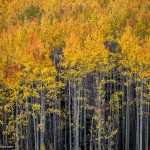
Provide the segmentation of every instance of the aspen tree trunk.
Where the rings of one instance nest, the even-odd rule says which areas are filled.
[[[22,124],[20,126],[21,130],[20,128],[21,134],[22,137],[23,135],[23,128],[24,128]],[[20,140],[20,144],[21,150],[23,147],[23,141],[24,143],[23,139]],[[21,104],[19,111],[21,112],[23,110],[23,106]]]
[[[75,105],[77,105],[76,109],[77,107],[76,117],[75,130],[75,150],[78,150],[79,148],[79,107],[80,103],[79,100],[80,90],[79,87],[77,91],[76,89],[75,92],[76,90],[75,94],[76,95],[76,92],[79,92],[77,94],[77,96],[75,100],[77,104]],[[75,88],[76,88],[76,87],[75,86]]]
[[[57,145],[56,142],[56,114],[54,112],[53,117],[53,134],[54,146],[54,150],[56,150]],[[55,110],[55,105],[53,107]],[[55,101],[54,103],[56,103]]]
[[[67,123],[66,121],[65,130],[65,145],[64,146],[65,150],[67,150]],[[65,103],[65,108],[67,108],[67,103]],[[65,100],[66,102],[66,99]]]
[[[40,150],[42,150],[42,149],[44,145],[44,138],[45,124],[45,105],[44,100],[43,91],[42,88],[40,92],[42,93],[40,93],[41,97],[41,108],[40,121],[41,126],[40,133]],[[42,81],[41,83],[41,87],[44,87],[42,85]]]
[[[62,140],[61,127],[61,120],[58,116],[58,129],[59,127],[58,134],[59,140],[58,149],[61,150]],[[60,112],[61,105],[60,107],[60,102],[58,108]]]
[[[4,144],[4,145],[8,145],[8,142],[7,133],[4,135],[3,136],[4,140],[3,138]],[[4,113],[4,123],[6,126],[7,120],[7,116],[5,115],[7,115],[5,111]],[[2,116],[2,118],[3,118],[3,117]],[[5,130],[5,127],[4,128]]]
[[[49,137],[50,141],[50,150],[52,149],[51,143],[53,142],[53,138],[52,125],[52,118],[50,113],[49,115],[49,123],[48,121],[49,127],[49,133],[50,139]]]
[[[117,129],[118,129],[118,133],[119,131],[119,120],[120,114],[119,113],[120,107],[119,109],[120,103],[119,101],[121,100],[119,98],[116,105],[117,105],[115,112],[114,110],[112,116],[114,113],[114,116],[116,116],[114,120],[113,119],[114,125],[114,130]],[[114,68],[113,71],[113,80],[115,81],[114,85],[114,93],[118,92],[120,89],[118,89],[118,82],[119,84],[118,77],[119,77],[118,72],[116,68]],[[118,145],[119,141],[119,134],[114,138],[113,138],[115,142],[115,147],[119,147],[119,143]],[[113,91],[111,91],[112,92],[113,94]]]
[[[108,149],[111,150],[112,148],[112,137],[111,136],[113,128],[112,123],[113,119],[112,121],[113,114],[112,110],[112,106],[110,106],[109,114],[111,118],[110,117],[109,126],[109,133],[108,131],[109,135],[107,135],[111,137],[108,138]],[[110,85],[110,90],[109,91],[110,95],[108,97],[109,101],[110,100],[112,93],[112,86],[113,86],[111,82]],[[113,80],[113,77],[110,77],[111,80]],[[107,86],[107,91],[109,89]],[[108,95],[108,92],[107,93]]]
[[[53,115],[53,136],[54,146],[54,150],[58,149],[57,148],[57,119],[56,121],[57,117],[55,113]],[[58,66],[56,64],[56,59],[57,57],[55,52],[54,55],[54,66]],[[57,106],[56,102],[57,104],[56,99],[56,98],[53,99],[55,100],[53,108],[55,109],[57,108],[56,104]],[[55,82],[57,82],[56,76],[55,78]],[[55,95],[57,98],[56,92]]]
[[[2,134],[2,139],[0,139],[0,142],[3,144],[1,145],[5,144],[5,136],[6,135]],[[5,104],[4,103],[2,115],[3,121],[4,119],[4,112],[5,114],[4,108]],[[2,131],[6,130],[5,129],[5,125],[3,125]],[[5,121],[4,123],[6,124]],[[2,140],[2,141],[1,142],[1,140]]]
[[[79,89],[79,140],[80,138],[79,143],[80,146],[79,147],[81,148],[83,143],[82,142],[82,126],[83,122],[82,124],[83,120],[82,118],[83,114],[82,111],[83,113],[82,109],[83,111],[83,101],[81,100],[80,102],[80,99],[82,99],[82,90],[80,91]],[[82,88],[82,83],[81,81],[80,88],[78,89]]]
[[[91,130],[90,137],[90,150],[93,150],[93,119],[92,117],[90,132]]]
[[[36,120],[37,119],[33,118],[34,130],[34,138],[35,146],[35,150],[37,150],[37,146],[38,148],[37,143],[37,131]],[[36,115],[36,114],[35,113],[35,115]]]
[[[28,111],[29,113],[29,108],[27,106],[26,111],[27,115],[27,119],[28,123],[27,121],[26,132],[26,146],[27,150],[29,149],[29,140],[28,142],[29,138],[29,135],[28,137],[29,133],[29,118]],[[26,103],[28,106],[28,98],[26,98]]]
[[[73,88],[74,88],[73,95],[74,95],[73,98],[73,123],[74,129],[73,127],[74,133],[74,137],[73,135],[74,141],[73,140],[74,143],[74,150],[75,150],[76,146],[76,126],[77,112],[77,107],[76,94],[76,87],[74,86],[76,86],[74,82],[73,85],[74,83]]]
[[[130,90],[129,86],[130,86],[128,77],[127,79],[127,84],[128,82],[127,87],[127,102],[126,106],[127,104],[126,109],[126,131],[125,144],[125,150],[129,150],[129,146],[130,136],[130,121],[129,123],[130,117],[129,119],[130,115],[129,112],[130,114],[129,106],[130,108],[129,104],[130,96],[129,92]]]
[[[5,145],[8,145],[8,141],[7,134],[6,132],[5,139]],[[5,124],[7,121],[7,117],[5,112]]]
[[[86,144],[87,146],[87,142],[86,129],[86,100],[84,100],[84,117],[83,115],[84,119],[84,150],[88,149],[87,148]],[[87,96],[86,97],[87,99]]]
[[[36,124],[37,135],[36,133],[37,137],[35,138],[37,138],[36,142],[37,140],[37,150],[41,149],[40,148],[39,144],[40,146],[39,137],[39,132],[40,132],[38,128],[38,123],[40,120],[40,118],[38,118],[38,113],[36,116],[35,123],[36,121],[35,125]],[[38,129],[38,130],[37,131],[37,129]]]
[[[39,149],[38,142],[38,131],[37,133],[38,123],[37,124],[38,120],[38,116],[37,112],[33,111],[33,112],[35,115],[35,117],[33,117],[33,121],[34,131],[34,140],[35,146],[35,150],[38,150]],[[33,105],[36,101],[35,97],[32,97],[32,103]],[[37,121],[36,121],[36,120],[37,120]]]
[[[145,150],[148,150],[149,148],[149,132],[150,134],[149,129],[149,123],[150,125],[149,120],[150,122],[149,118],[150,108],[149,110],[150,107],[148,102],[146,105],[146,114],[147,112],[146,116],[145,121],[146,119],[145,123],[146,121],[145,126]],[[149,95],[150,92],[148,87],[149,85],[149,79],[146,83],[147,85],[147,89],[146,93]],[[148,97],[147,99],[149,103],[150,98]]]
[[[98,72],[96,76],[97,80],[97,91],[98,89],[97,94],[97,98],[96,107],[98,110],[98,127],[99,125],[98,132],[98,150],[101,150],[101,144],[102,146],[101,141],[101,123],[102,121],[101,120],[103,116],[101,115],[102,111],[101,113],[102,109],[102,105],[101,107],[102,101],[102,99],[100,95],[100,91],[99,91],[101,87],[101,72],[100,74],[99,72],[100,76],[99,74],[98,76]]]
[[[106,101],[105,94],[105,84],[101,81],[104,81],[106,76],[105,73],[106,72],[101,72],[101,77],[100,75],[101,82],[102,94],[101,98],[102,96],[102,111],[101,111],[103,122],[105,124],[101,124],[104,125],[102,127],[105,133],[106,130],[107,132],[107,128],[105,122],[107,121],[105,119],[107,115],[106,113],[106,109],[107,109],[105,105]],[[103,148],[102,146],[102,150],[107,148],[106,147],[105,140],[102,144]]]
[[[136,110],[137,108],[136,114],[137,112],[136,117],[136,150],[139,150],[139,138],[140,136],[139,135],[139,95],[137,90],[136,95],[136,100],[137,102],[138,101],[137,103],[136,101],[136,107],[137,107]],[[136,86],[137,88],[139,86],[137,81]],[[137,78],[137,77],[136,76],[136,78]]]
[[[149,148],[149,115],[147,115],[146,118],[145,131],[146,129],[145,138],[145,150],[148,150]],[[149,113],[150,112],[149,109],[149,104],[147,104],[146,108],[147,106],[147,113]]]
[[[18,98],[16,101],[16,136],[15,149],[18,150],[19,150],[19,132],[18,119],[17,120],[18,114]]]
[[[72,150],[72,135],[71,122],[71,89],[70,78],[69,80],[69,86],[68,84],[69,88],[69,149]]]
[[[59,137],[58,145],[58,149],[61,150],[62,141],[61,128],[61,120],[60,116],[56,117],[58,118],[58,130],[59,128],[58,133],[58,139]],[[60,89],[59,87],[58,100],[59,100],[58,105],[58,109],[60,112],[61,108],[61,103],[60,99],[61,101]],[[62,82],[60,80],[60,76],[58,76],[58,82]],[[64,107],[67,108],[67,107],[68,106]]]
[[[125,89],[124,84],[125,80],[123,75],[122,78],[122,94],[123,92],[121,100],[122,102],[121,101],[122,105],[122,121],[121,119],[122,125],[122,149],[125,150],[125,137],[124,139],[125,135],[125,111],[124,107],[125,97]]]
[[[141,84],[141,88],[140,101],[140,150],[142,150],[143,146],[142,147],[143,133],[143,101],[142,103],[143,99],[143,80],[142,78]]]
[[[112,148],[112,140],[111,136],[112,130],[111,131],[112,125],[111,121],[112,123],[112,119],[110,119],[109,124],[109,133],[108,131],[109,135],[107,135],[111,137],[108,138],[108,149],[111,150]],[[108,115],[112,115],[111,111],[111,107],[110,109],[110,113],[109,111],[110,114]]]
[[[64,146],[65,150],[67,150],[67,127],[65,125],[65,145]]]
[[[84,102],[84,115],[83,113],[84,117],[83,115],[84,121],[84,150],[86,150],[87,145],[86,147],[87,143],[86,145],[87,140],[86,131],[86,103],[88,98],[87,95],[87,77],[86,75],[85,84],[86,88],[85,86],[86,91],[84,90],[85,95],[83,96],[85,97]]]

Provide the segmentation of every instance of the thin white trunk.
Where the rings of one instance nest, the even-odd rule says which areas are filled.
[[[129,109],[130,105],[129,107],[130,93],[129,95],[130,91],[129,93],[130,89],[129,87],[130,87],[129,81],[127,78],[127,84],[128,82],[127,89],[127,102],[126,106],[127,104],[126,109],[126,132],[125,145],[125,150],[129,150],[129,146],[130,136],[130,121],[129,123],[130,117],[129,119],[130,115],[129,113],[130,113]]]
[[[142,103],[143,99],[143,81],[142,79],[141,88],[140,101],[140,150],[142,150],[143,146],[142,146],[143,132],[143,101]]]
[[[18,119],[17,120],[18,114],[18,100],[16,100],[16,136],[15,149],[18,150],[19,150],[19,132]]]
[[[72,150],[72,135],[71,122],[71,88],[70,79],[69,82],[69,149]]]

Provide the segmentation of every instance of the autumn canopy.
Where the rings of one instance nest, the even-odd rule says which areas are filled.
[[[149,120],[150,110],[150,0],[46,0],[0,0],[0,145],[5,146],[13,145],[16,150],[118,150],[148,150],[150,147],[150,124]]]

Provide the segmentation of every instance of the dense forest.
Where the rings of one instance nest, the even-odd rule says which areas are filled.
[[[150,150],[150,0],[0,0],[0,149],[6,149],[7,146],[12,146],[16,150]]]

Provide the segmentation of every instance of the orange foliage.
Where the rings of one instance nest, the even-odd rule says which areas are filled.
[[[15,65],[8,64],[7,68],[6,69],[6,78],[10,78],[15,75],[16,75],[16,72],[17,74],[20,70],[18,66],[14,64]]]

